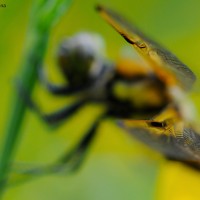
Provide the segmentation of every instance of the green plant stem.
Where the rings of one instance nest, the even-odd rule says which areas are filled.
[[[25,111],[26,110],[26,106],[23,101],[20,97],[16,90],[12,99],[13,103],[12,104],[12,110],[10,118],[7,125],[5,136],[4,148],[3,148],[1,160],[0,165],[0,180],[4,182],[6,178],[9,167],[10,161],[12,158],[12,154],[15,148],[20,131],[20,129]],[[41,62],[43,59],[47,44],[47,41],[48,37],[46,36],[41,38],[39,37],[38,36],[37,41],[35,41],[35,47],[32,48],[32,50],[22,65],[22,70],[20,80],[22,84],[26,86],[27,90],[31,92],[36,81],[37,77],[37,68],[42,64]],[[16,86],[15,91],[17,88]],[[40,51],[37,50],[40,49]]]
[[[64,12],[69,6],[72,0],[48,0],[50,1],[37,0],[36,4],[33,7],[29,30],[27,36],[27,40],[26,44],[28,48],[25,49],[25,53],[21,68],[20,75],[19,79],[29,92],[31,93],[37,79],[37,74],[38,68],[42,66],[44,57],[46,50],[48,42],[50,31],[53,26],[58,20]],[[20,135],[20,131],[26,109],[26,106],[16,90],[17,90],[17,86],[13,95],[12,102],[12,108],[10,117],[7,124],[3,146],[0,159],[0,198],[2,198],[6,187],[6,182],[9,174],[10,168],[10,164],[14,156],[14,153],[17,146]]]

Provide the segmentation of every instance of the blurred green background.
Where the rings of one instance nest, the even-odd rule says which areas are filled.
[[[73,174],[45,176],[8,189],[4,199],[9,200],[39,199],[43,200],[50,199],[91,200],[152,199],[193,199],[198,199],[198,189],[200,185],[200,174],[179,164],[164,161],[160,156],[140,143],[129,138],[123,131],[116,127],[112,120],[108,119],[102,122],[97,135],[80,170]],[[116,10],[137,24],[146,32],[173,52],[194,71],[198,78],[200,74],[199,60],[200,32],[200,2],[196,0],[185,1],[177,0],[151,0],[153,1],[143,0],[139,2],[127,0],[121,1],[108,0],[97,1]],[[81,137],[93,122],[95,117],[101,112],[102,108],[96,105],[86,105],[77,114],[69,119],[58,130],[51,130],[31,112],[27,111],[22,129],[22,133],[15,157],[16,163],[27,162],[39,165],[52,162],[79,141]],[[20,65],[31,6],[33,1],[23,0],[16,2],[5,0],[6,8],[0,8],[0,77],[1,93],[0,104],[1,108],[0,117],[0,134],[2,139],[5,129],[5,125],[9,115],[12,92],[15,88],[14,81],[19,72]],[[107,56],[114,60],[118,57],[120,50],[125,44],[124,40],[117,34],[95,13],[94,6],[97,2],[93,0],[82,1],[75,0],[69,11],[52,31],[44,65],[49,70],[49,78],[55,82],[63,82],[62,78],[56,67],[55,54],[58,44],[64,38],[80,31],[88,31],[97,32],[104,37],[107,45]],[[47,93],[38,83],[34,91],[33,96],[42,107],[44,111],[49,112],[61,107],[73,101],[73,98],[56,98]],[[199,82],[198,80],[190,96],[196,104],[198,113],[200,113],[200,105],[198,101],[200,95]]]

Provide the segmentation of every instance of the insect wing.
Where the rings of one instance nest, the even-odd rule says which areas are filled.
[[[151,120],[120,120],[119,125],[133,136],[147,145],[163,154],[168,158],[196,165],[200,168],[200,134],[195,131],[191,126],[186,126],[182,120],[177,117],[176,111],[172,112],[172,108],[167,108],[163,112]]]
[[[187,149],[183,149],[177,138],[176,138],[172,136],[160,135],[156,135],[154,132],[147,128],[135,127],[128,127],[125,122],[121,122],[120,125],[132,135],[138,139],[152,148],[158,151],[167,157],[175,160],[186,161],[191,160],[196,161],[196,159],[190,159],[193,157],[191,153],[192,152],[186,152],[188,151]]]
[[[144,34],[135,26],[130,23],[115,12],[107,8],[101,6],[97,6],[97,10],[100,14],[118,33],[140,53],[151,66],[153,70],[155,70],[160,79],[166,82],[167,85],[173,85],[178,83],[184,90],[189,90],[193,84],[196,78],[192,71],[184,64],[174,55],[170,52],[154,41],[149,38]]]

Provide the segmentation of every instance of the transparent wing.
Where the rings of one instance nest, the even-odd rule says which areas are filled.
[[[168,158],[180,161],[194,165],[200,167],[200,135],[193,129],[188,125],[187,127],[185,124],[179,117],[177,111],[173,108],[169,107],[153,119],[151,120],[119,120],[119,124],[123,129],[127,130],[130,134],[154,149],[165,155]]]
[[[127,21],[115,12],[107,8],[101,6],[97,6],[97,10],[104,19],[129,43],[134,46],[135,49],[140,52],[145,59],[150,63],[152,68],[157,72],[158,76],[169,85],[178,84],[185,90],[189,90],[196,78],[192,71],[184,64],[174,55],[170,52],[157,43],[146,36],[137,28],[133,25]]]

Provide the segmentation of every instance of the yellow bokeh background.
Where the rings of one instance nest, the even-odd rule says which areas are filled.
[[[151,199],[164,200],[168,199],[181,200],[194,200],[199,199],[200,173],[176,162],[166,161],[157,153],[131,138],[122,130],[115,125],[113,119],[106,119],[101,123],[96,137],[90,148],[81,168],[76,173],[61,175],[47,175],[7,189],[4,200],[23,200],[28,199],[47,200],[61,199],[80,200],[106,200],[137,199],[142,200]],[[196,0],[187,1],[175,0],[148,0],[134,1],[102,0],[98,2],[118,11],[137,24],[146,32],[173,52],[194,71],[198,78],[200,74],[199,54],[200,38],[199,13],[200,2]],[[15,156],[15,163],[29,162],[35,165],[47,164],[55,160],[65,152],[71,149],[81,138],[104,107],[93,104],[85,106],[57,129],[49,129],[32,111],[27,111],[23,124]],[[3,0],[7,4],[7,8],[0,8],[0,77],[1,93],[0,104],[1,108],[0,117],[0,134],[1,142],[4,135],[6,122],[9,116],[12,94],[15,89],[14,82],[20,71],[20,64],[23,54],[23,50],[32,2],[23,0],[16,2],[9,0]],[[44,65],[49,70],[49,78],[54,82],[63,82],[62,77],[56,67],[55,54],[58,43],[64,38],[80,31],[88,31],[100,33],[105,39],[107,46],[107,58],[116,60],[122,47],[126,45],[125,41],[108,26],[98,15],[94,10],[95,0],[75,0],[71,8],[51,32],[50,39]],[[50,112],[74,101],[72,97],[57,98],[49,94],[37,83],[33,93],[34,98],[45,112]],[[200,112],[199,100],[200,96],[199,82],[198,79],[190,95],[196,106],[198,114]]]

